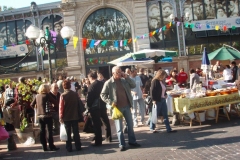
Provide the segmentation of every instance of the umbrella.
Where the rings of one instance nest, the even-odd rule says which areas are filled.
[[[206,51],[206,48],[204,47],[203,55],[202,60],[201,69],[206,73],[209,71],[211,66],[210,67],[210,63],[208,55]]]
[[[210,70],[210,68],[211,68],[209,59],[208,55],[206,51],[206,48],[204,47],[203,55],[202,60],[201,69],[204,70],[202,71],[206,73],[206,82],[204,83],[207,83],[203,85],[209,86],[208,85],[208,76],[207,75]]]
[[[145,64],[153,64],[156,62],[148,57],[163,56],[176,56],[177,54],[178,53],[174,51],[160,50],[145,49],[143,50],[132,53],[129,53],[125,55],[110,62],[107,63],[112,64],[120,66],[128,65]]]
[[[136,60],[135,60],[130,56],[129,58],[129,55],[125,55],[127,56],[124,56],[110,62],[107,63],[113,64],[119,66],[126,66],[130,65],[145,64],[154,64],[155,62],[155,61],[149,58],[144,58]]]
[[[220,48],[208,54],[209,59],[212,60],[229,60],[240,59],[240,52],[233,48],[231,48],[223,46],[223,47]]]

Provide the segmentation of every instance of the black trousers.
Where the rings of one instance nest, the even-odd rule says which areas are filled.
[[[111,133],[111,129],[108,117],[106,110],[107,109],[93,109],[95,110],[90,110],[90,114],[92,118],[93,124],[95,131],[95,144],[97,145],[101,145],[102,143],[102,131],[101,129],[102,121],[105,126],[105,131],[106,129],[105,136],[105,137],[107,141],[111,141],[112,140]]]
[[[89,111],[91,112],[90,113],[92,120],[95,133],[95,144],[97,145],[101,145],[102,143],[102,136],[101,123],[102,125],[100,117],[101,113],[100,115],[100,110],[98,109],[93,109]]]
[[[54,132],[57,134],[59,134],[60,130],[60,126],[59,117],[59,113],[57,112],[53,112],[52,115],[53,120]]]
[[[82,149],[81,148],[81,144],[78,125],[78,120],[73,120],[71,121],[64,121],[64,124],[66,129],[68,140],[66,142],[66,149],[68,150],[72,150],[72,144],[71,131],[73,131],[73,139],[75,143],[75,148],[78,150]]]
[[[50,149],[55,147],[54,144],[52,131],[53,129],[53,122],[52,117],[45,117],[43,118],[39,118],[40,130],[40,142],[42,145],[43,149],[46,149],[47,147],[46,129],[46,125],[47,125],[48,131],[48,141],[49,147]]]
[[[105,135],[105,139],[108,141],[112,141],[111,130],[111,128],[109,120],[107,113],[107,109],[105,107],[104,109],[100,109],[100,117],[102,121],[105,126],[105,131],[106,129]]]

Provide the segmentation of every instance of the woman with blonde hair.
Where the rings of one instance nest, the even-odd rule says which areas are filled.
[[[49,147],[51,151],[60,150],[54,144],[52,131],[53,129],[53,123],[52,116],[49,109],[49,103],[54,104],[54,106],[58,106],[57,102],[54,98],[49,95],[50,90],[49,85],[45,84],[42,84],[39,88],[38,93],[35,97],[32,103],[31,102],[31,107],[37,106],[37,116],[39,117],[40,131],[40,141],[42,145],[42,147],[44,151],[48,151],[47,147],[47,143],[46,138],[47,140],[46,132],[45,128],[47,124],[48,132],[48,141]]]
[[[150,89],[150,94],[152,98],[152,103],[157,106],[157,114],[158,116],[160,112],[162,116],[163,116],[165,125],[168,133],[172,133],[177,131],[171,129],[168,118],[168,113],[166,101],[167,96],[166,91],[166,87],[164,82],[167,75],[167,74],[164,70],[160,69],[161,70],[158,70],[155,76],[152,81]],[[152,133],[156,133],[157,131],[155,130],[156,124],[153,123],[151,119],[150,126],[150,130]]]

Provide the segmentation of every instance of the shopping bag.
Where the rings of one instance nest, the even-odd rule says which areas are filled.
[[[60,140],[65,141],[67,141],[68,137],[67,139],[67,135],[65,127],[63,123],[61,123],[60,130]]]
[[[0,126],[0,140],[5,140],[9,138],[9,133],[3,128],[5,127]]]
[[[155,103],[152,107],[152,118],[151,116],[152,123],[156,124],[158,120],[157,119],[157,106]]]
[[[121,111],[116,107],[114,107],[112,115],[112,119],[115,120],[124,118],[123,117],[123,115]]]
[[[83,132],[88,133],[95,133],[95,130],[92,122],[92,118],[88,115],[85,115],[84,120],[85,124],[83,130]]]

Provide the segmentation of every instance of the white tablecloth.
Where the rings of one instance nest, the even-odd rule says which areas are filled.
[[[174,110],[173,105],[173,99],[169,94],[168,97],[166,99],[167,106],[168,110],[168,114],[171,115],[172,115]]]

